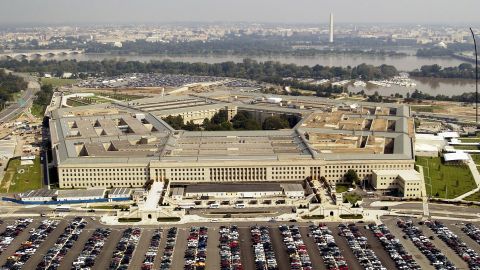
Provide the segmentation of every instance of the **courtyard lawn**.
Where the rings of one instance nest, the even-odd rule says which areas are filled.
[[[452,199],[469,191],[477,187],[469,169],[466,165],[443,165],[440,157],[416,157],[416,164],[423,166],[424,171],[427,194],[433,197]]]
[[[344,184],[337,184],[336,187],[336,193],[342,193],[348,191],[348,190],[351,186]]]
[[[6,171],[0,186],[0,193],[15,193],[29,191],[27,190],[40,189],[42,186],[42,177],[40,157],[36,157],[33,165],[26,165],[22,166],[19,158],[14,158],[10,160]]]
[[[76,79],[72,79],[54,78],[41,78],[41,84],[44,85],[49,84],[53,86],[54,88],[66,85],[68,85],[76,83],[77,80]]]

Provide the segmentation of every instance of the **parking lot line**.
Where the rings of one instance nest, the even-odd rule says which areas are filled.
[[[287,253],[282,238],[283,240],[280,230],[278,229],[278,225],[272,225],[274,226],[269,226],[269,230],[271,238],[273,248],[275,252],[275,257],[276,257],[279,268],[279,270],[290,270],[290,264],[289,257]]]
[[[445,222],[449,229],[453,232],[460,238],[471,248],[476,252],[480,254],[480,245],[461,230],[462,227],[465,227],[462,225],[455,225],[455,223],[453,222],[449,223]]]
[[[240,228],[239,226],[240,241],[240,245],[241,259],[244,270],[255,270],[255,261],[252,248],[251,233],[249,228],[242,227]]]
[[[183,269],[184,267],[184,261],[185,252],[187,244],[187,235],[188,233],[185,228],[179,228],[178,231],[177,239],[175,247],[175,251],[173,255],[173,258],[171,268],[172,270],[177,269]]]
[[[366,229],[362,226],[359,226],[360,231],[366,238],[367,236],[367,243],[370,245],[370,249],[372,249],[380,261],[381,261],[382,265],[388,269],[395,269],[396,265],[394,261],[392,260],[390,256],[385,250],[380,242],[375,236],[372,232],[371,230]]]
[[[150,240],[153,234],[153,230],[151,229],[143,229],[142,232],[139,242],[133,254],[132,259],[130,262],[128,269],[135,270],[141,269],[141,266],[143,262],[144,258],[145,255],[150,244]]]
[[[26,241],[29,237],[30,235],[29,230],[35,228],[36,228],[41,224],[40,220],[33,220],[33,221],[21,234],[17,236],[7,248],[0,256],[0,265],[4,265],[8,257],[12,255],[20,246],[22,242]],[[7,224],[9,225],[13,225],[14,221],[12,221]],[[3,229],[7,228],[5,224],[4,223],[5,227]]]
[[[219,237],[219,232],[218,228],[214,227],[208,229],[207,249],[206,268],[206,269],[219,270],[220,268],[220,263],[219,244],[220,246]]]
[[[390,231],[400,242],[410,254],[414,257],[415,261],[419,264],[422,269],[427,270],[431,270],[435,269],[430,263],[429,261],[422,252],[420,252],[418,248],[409,240],[403,238],[404,234],[401,230],[396,224],[396,220],[392,219],[386,219],[381,221],[388,227]]]
[[[337,234],[340,232],[338,227],[336,226],[339,224],[329,224],[328,226],[332,232],[332,233],[334,237],[335,241],[340,249],[347,263],[350,270],[363,270],[363,269],[348,245],[346,240],[345,237],[342,237]]]
[[[425,225],[418,225],[427,237],[434,236],[434,240],[430,240],[438,249],[442,251],[455,266],[460,269],[468,269],[468,266],[466,262],[457,254],[440,239],[436,236],[434,232]]]
[[[152,269],[159,269],[166,244],[167,238],[167,234],[169,227],[165,227],[164,226],[163,231],[161,234],[161,238],[159,247],[157,255],[155,258],[154,263]]]
[[[35,253],[25,264],[23,268],[24,269],[35,269],[40,262],[44,259],[43,257],[52,246],[54,245],[58,238],[64,231],[67,226],[67,225],[70,220],[62,220],[55,230],[54,230],[40,246]]]
[[[104,270],[102,269],[107,269],[110,264],[111,259],[116,246],[118,243],[122,235],[123,230],[112,230],[111,234],[110,235],[106,241],[106,243],[100,254],[95,262],[93,269]]]
[[[322,259],[321,256],[320,252],[317,246],[312,237],[308,237],[309,232],[309,228],[307,227],[299,227],[300,232],[305,245],[306,245],[308,254],[310,258],[312,263],[313,269],[317,270],[326,270],[326,268]]]
[[[89,238],[93,233],[93,230],[82,230],[84,231],[80,234],[78,239],[73,246],[65,256],[62,261],[60,266],[57,270],[70,270],[72,266],[73,261],[76,259],[83,249],[85,245],[85,244]],[[92,225],[87,223],[87,228],[89,225],[94,226]]]

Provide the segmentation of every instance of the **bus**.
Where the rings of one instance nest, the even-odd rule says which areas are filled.
[[[179,203],[178,206],[179,207],[183,209],[190,209],[195,208],[196,204],[195,206],[195,203]]]
[[[60,205],[56,207],[55,211],[60,212],[70,212],[71,208],[70,206],[62,206]]]

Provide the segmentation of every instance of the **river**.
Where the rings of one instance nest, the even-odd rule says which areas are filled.
[[[151,60],[167,60],[193,63],[193,62],[216,63],[229,61],[240,62],[245,58],[250,58],[259,61],[278,61],[282,63],[313,66],[315,65],[334,66],[355,66],[364,63],[378,66],[382,64],[387,64],[395,66],[399,71],[410,71],[419,68],[423,65],[430,65],[437,64],[443,67],[459,66],[463,61],[453,58],[448,58],[434,57],[428,58],[415,56],[413,51],[406,56],[384,56],[362,55],[335,54],[325,55],[318,55],[309,57],[287,56],[252,56],[230,55],[195,55],[181,56],[159,55],[129,55],[121,56],[106,54],[85,54],[57,56],[46,58],[59,60],[72,59],[79,61],[114,59],[119,60],[147,62]],[[417,86],[413,88],[409,88],[398,86],[393,86],[389,88],[370,85],[364,90],[368,93],[373,93],[377,91],[382,95],[388,95],[396,93],[400,93],[404,95],[417,89],[426,93],[433,95],[441,94],[450,96],[453,95],[458,95],[465,92],[471,92],[475,91],[475,84],[473,80],[455,79],[421,78],[414,79]],[[357,87],[349,86],[349,90],[356,92],[362,89]]]

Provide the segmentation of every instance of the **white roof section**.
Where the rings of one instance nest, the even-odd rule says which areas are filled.
[[[403,179],[405,181],[418,181],[422,179],[422,177],[420,173],[415,170],[411,169],[413,170],[399,170],[399,174],[398,172],[399,177]]]
[[[470,160],[470,157],[467,153],[463,152],[455,152],[453,153],[445,153],[444,156],[444,160],[448,162],[449,161],[466,161]]]
[[[428,144],[416,143],[415,146],[415,150],[419,152],[438,152],[439,150],[439,148],[437,146]]]
[[[415,139],[417,140],[421,140],[438,141],[444,141],[445,139],[445,137],[443,136],[431,134],[426,134],[416,133],[415,135]]]
[[[460,136],[458,132],[440,132],[442,133],[438,133],[437,135],[442,137],[445,138],[459,138]]]

